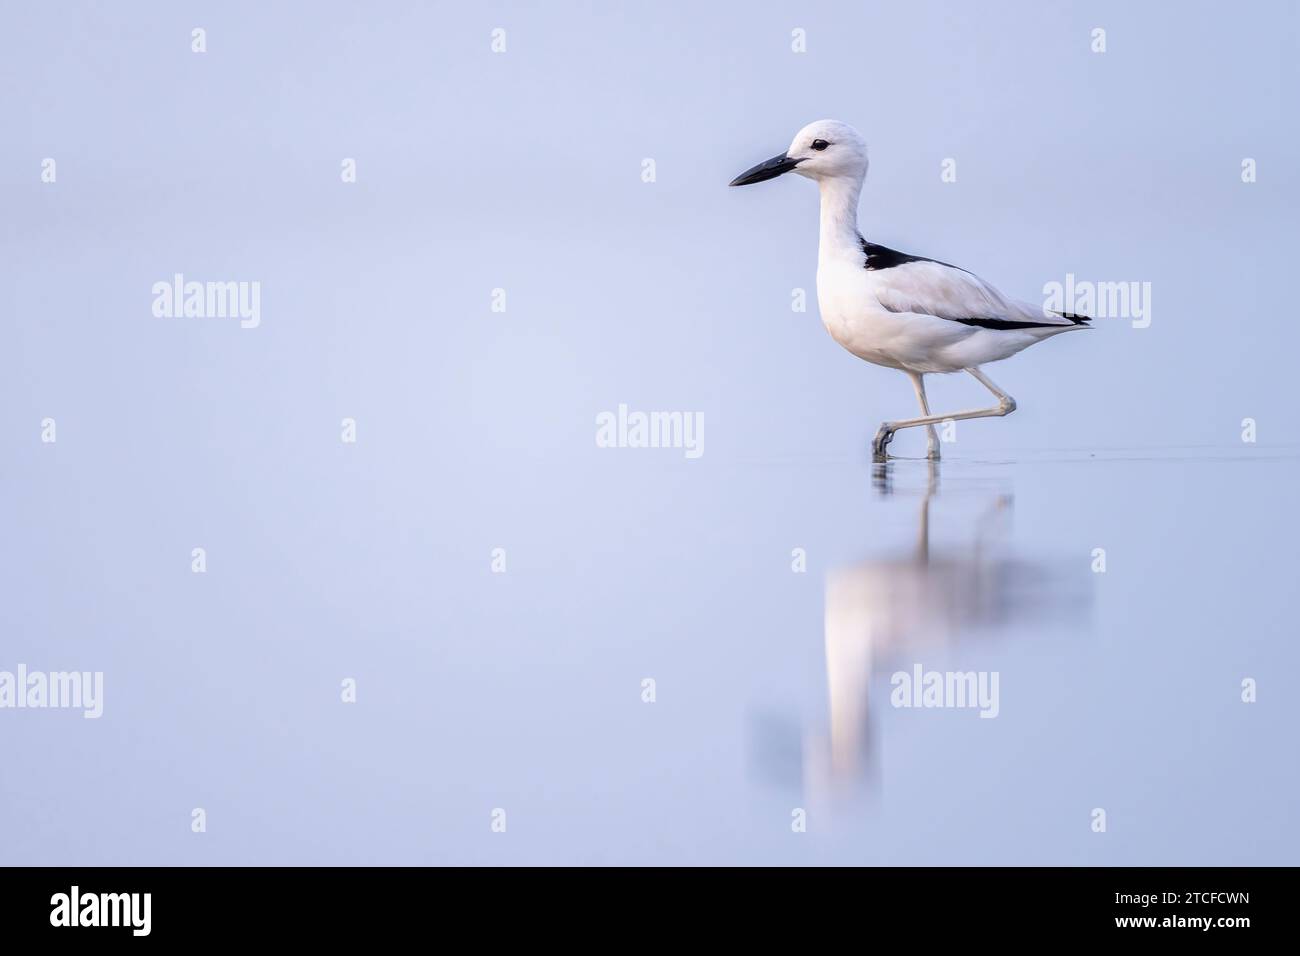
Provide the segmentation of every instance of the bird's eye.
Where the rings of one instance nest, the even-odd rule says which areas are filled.
[[[830,144],[826,140],[818,139],[811,144],[812,150],[821,151],[827,149]]]

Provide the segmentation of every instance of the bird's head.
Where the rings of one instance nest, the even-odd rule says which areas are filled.
[[[862,137],[853,127],[835,120],[819,120],[806,126],[797,133],[786,151],[747,170],[732,181],[731,186],[747,185],[771,179],[791,171],[814,180],[841,178],[860,180],[865,176],[868,162],[866,144]]]

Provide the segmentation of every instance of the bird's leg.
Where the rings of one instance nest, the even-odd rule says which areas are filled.
[[[980,370],[978,366],[974,366],[965,370],[968,372],[995,395],[999,400],[1000,415],[1005,416],[1016,410],[1017,405],[1014,399],[1000,388]]]
[[[1016,409],[1015,400],[997,386],[975,366],[965,369],[999,399],[998,406],[986,409],[977,409],[938,415],[927,415],[923,417],[882,424],[872,444],[874,461],[883,461],[887,459],[886,448],[897,430],[924,425],[930,426],[950,420],[962,420],[986,417],[1004,417]]]
[[[923,375],[919,373],[909,372],[908,375],[912,382],[923,416],[929,417],[931,415],[924,386]],[[934,461],[940,459],[940,447],[937,433],[933,424],[926,425],[927,433],[927,459]]]

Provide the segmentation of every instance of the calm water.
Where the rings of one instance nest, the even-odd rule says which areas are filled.
[[[7,863],[1289,863],[1297,858],[1295,746],[1295,510],[1283,505],[1298,476],[1294,455],[1240,448],[1053,454],[1012,461],[897,462],[882,471],[860,461],[684,460],[677,451],[596,451],[567,469],[556,456],[504,471],[505,459],[456,464],[460,495],[437,499],[401,467],[353,468],[307,496],[268,464],[224,500],[188,501],[183,486],[145,480],[124,463],[78,504],[65,460],[23,486],[26,588],[8,603],[13,665],[104,670],[105,715],[92,722],[71,711],[5,711],[0,843]],[[923,671],[997,673],[996,718],[972,708],[891,707],[891,674]],[[190,574],[185,526],[202,513],[209,572]],[[42,513],[70,507],[78,517],[39,535]],[[357,680],[357,703],[340,702],[340,680]],[[207,833],[189,832],[194,807],[207,810]],[[1242,679],[1258,680],[1258,702],[1241,702]],[[491,572],[491,548],[506,548],[506,573]],[[491,832],[493,809],[506,810],[506,833]],[[1106,833],[1091,831],[1093,809],[1106,810]],[[805,811],[807,833],[792,832],[794,810]],[[655,702],[642,702],[643,679],[654,679]],[[149,507],[174,517],[139,525]]]

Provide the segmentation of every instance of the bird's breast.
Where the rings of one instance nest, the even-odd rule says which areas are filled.
[[[871,287],[869,274],[861,266],[849,267],[845,264],[833,263],[819,265],[817,278],[818,304],[824,326],[837,343],[856,356],[872,363],[889,367],[901,367],[889,346],[900,330],[900,317],[890,313],[881,307]]]

